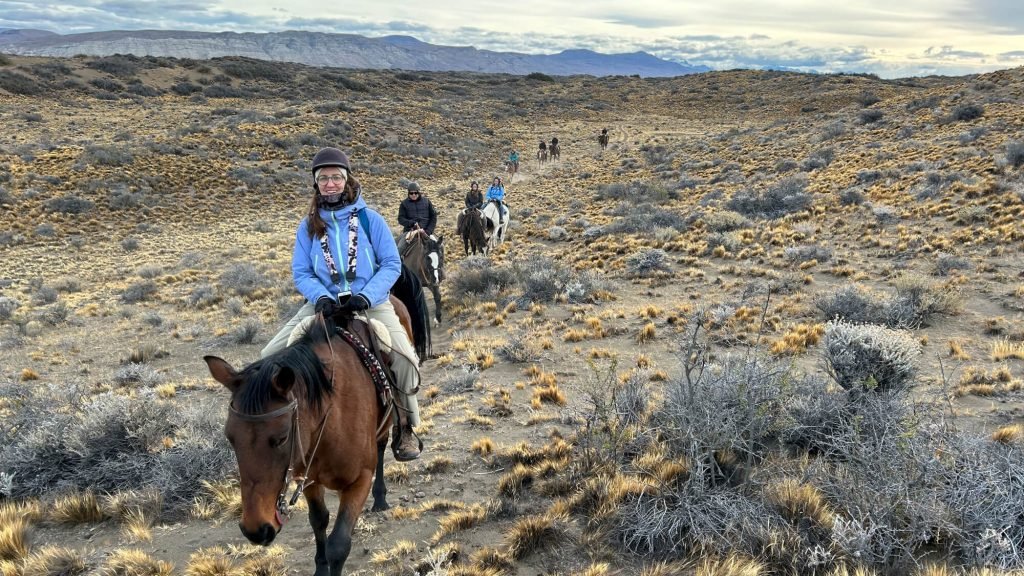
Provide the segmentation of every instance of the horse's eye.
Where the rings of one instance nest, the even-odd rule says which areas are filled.
[[[269,442],[271,447],[276,448],[284,444],[288,439],[288,435],[283,436],[270,438]]]

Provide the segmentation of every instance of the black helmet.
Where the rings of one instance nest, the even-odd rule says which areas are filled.
[[[325,167],[332,166],[344,168],[347,172],[351,172],[349,165],[349,160],[346,154],[338,149],[329,147],[320,150],[313,158],[311,170],[314,174],[319,169]]]
[[[410,192],[420,192],[420,188],[417,182],[410,182],[408,185],[407,190]]]

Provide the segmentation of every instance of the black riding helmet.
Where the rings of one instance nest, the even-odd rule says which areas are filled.
[[[328,147],[320,150],[314,157],[312,163],[311,170],[314,174],[320,168],[331,166],[344,168],[347,172],[351,172],[349,165],[349,160],[346,154],[340,150],[332,147]]]
[[[337,148],[328,147],[320,150],[314,157],[312,162],[311,171],[315,178],[317,171],[322,168],[327,167],[338,167],[344,169],[346,174],[351,175],[351,170],[349,166],[349,160],[346,154]],[[355,201],[358,197],[361,191],[358,186],[354,188],[354,194],[349,202],[344,193],[346,188],[342,190],[337,194],[327,196],[323,195],[319,196],[323,202],[327,202],[327,206],[336,206],[339,200],[343,206]],[[314,188],[319,195],[319,187],[314,181]]]

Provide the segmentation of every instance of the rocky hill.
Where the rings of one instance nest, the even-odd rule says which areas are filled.
[[[100,56],[118,54],[203,59],[226,56],[240,56],[267,60],[349,68],[492,72],[524,75],[536,72],[554,75],[584,74],[598,76],[618,75],[675,76],[707,71],[706,67],[685,65],[660,59],[647,53],[603,54],[587,50],[568,50],[549,55],[535,55],[429,44],[407,36],[371,38],[353,34],[336,34],[294,31],[275,33],[213,33],[182,31],[116,31],[63,35],[39,30],[10,29],[0,31],[0,51],[23,55],[70,56],[81,54]]]

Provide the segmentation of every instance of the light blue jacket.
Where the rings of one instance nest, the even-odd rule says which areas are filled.
[[[349,291],[353,294],[363,294],[373,307],[383,303],[389,296],[390,289],[401,273],[401,262],[394,239],[383,217],[368,208],[361,195],[353,204],[334,211],[320,209],[319,215],[325,221],[329,248],[341,278],[338,284],[332,283],[330,270],[326,263],[319,238],[310,238],[307,231],[308,217],[303,219],[298,226],[292,262],[293,279],[297,289],[310,302],[315,303],[320,297],[329,295],[336,298],[339,293]],[[358,225],[358,254],[355,280],[350,283],[345,278],[348,262],[348,221],[352,210],[364,209],[369,230],[364,230],[363,224]]]
[[[497,200],[502,201],[504,200],[505,190],[503,186],[499,186],[491,185],[488,189],[486,196],[487,201]]]

